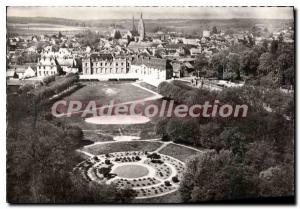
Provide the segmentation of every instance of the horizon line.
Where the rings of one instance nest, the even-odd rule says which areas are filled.
[[[166,20],[170,19],[190,20],[222,20],[227,19],[225,20],[243,19],[251,19],[264,20],[262,19],[271,20],[294,20],[294,16],[293,18],[270,18],[266,17],[264,18],[246,17],[227,18],[226,17],[224,18],[174,18],[145,18],[143,17],[144,20],[162,20],[166,19]],[[136,17],[134,15],[130,18],[112,18],[86,19],[68,18],[64,17],[60,17],[42,16],[26,16],[28,17],[22,16],[14,16],[6,15],[6,17],[26,18],[53,18],[57,19],[76,20],[86,21],[101,20],[131,20],[132,17]],[[139,19],[138,17],[137,19]]]

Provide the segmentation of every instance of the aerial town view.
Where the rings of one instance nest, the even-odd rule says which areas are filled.
[[[7,203],[85,203],[100,204],[131,203],[135,204],[152,203],[295,203],[294,131],[295,109],[294,92],[295,88],[294,7],[29,7],[11,6],[6,8],[6,109],[6,163]]]

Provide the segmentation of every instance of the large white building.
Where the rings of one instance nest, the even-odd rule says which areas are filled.
[[[168,60],[159,58],[146,56],[122,57],[115,56],[115,57],[110,54],[91,54],[82,61],[83,74],[80,79],[97,79],[101,80],[118,79],[133,79],[160,82],[165,80],[171,78],[172,74],[172,67]]]
[[[106,74],[104,75],[113,74],[124,74],[128,73],[129,67],[130,65],[127,58],[123,57],[114,57],[110,54],[91,54],[82,60],[82,65],[83,75],[97,75]]]
[[[57,74],[57,66],[53,57],[41,57],[43,58],[39,59],[37,66],[37,77],[44,77],[52,75]]]

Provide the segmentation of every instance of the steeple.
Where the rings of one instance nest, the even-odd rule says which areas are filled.
[[[137,34],[137,31],[135,25],[135,20],[133,15],[132,20],[132,31],[133,35]]]
[[[145,27],[142,15],[142,13],[141,13],[138,27],[139,39],[139,41],[144,41],[145,39]]]

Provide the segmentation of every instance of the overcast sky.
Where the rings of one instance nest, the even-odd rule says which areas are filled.
[[[7,16],[34,17],[38,16],[43,17],[52,17],[74,19],[128,19],[132,17],[132,15],[138,16],[141,11],[145,19],[162,19],[167,18],[190,19],[219,19],[242,18],[260,18],[283,19],[293,19],[293,7],[7,7]]]

